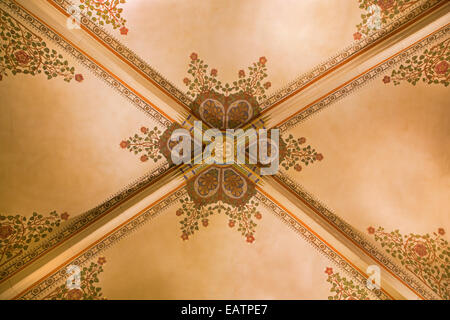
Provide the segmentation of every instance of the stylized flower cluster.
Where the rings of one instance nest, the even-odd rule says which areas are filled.
[[[48,216],[44,216],[35,212],[29,218],[19,215],[11,216],[0,215],[0,264],[3,264],[26,251],[32,244],[37,242],[44,238],[56,228],[60,226],[62,220],[66,220],[69,218],[69,214],[65,212],[60,215],[53,211]]]
[[[362,22],[357,25],[358,31],[353,36],[355,40],[361,39],[362,35],[366,35],[373,31],[381,29],[381,26],[393,21],[397,15],[405,11],[418,2],[417,0],[359,0],[360,5],[359,8],[365,11],[361,16]]]
[[[31,75],[44,74],[50,79],[60,76],[64,78],[68,83],[74,76],[74,67],[70,67],[67,60],[63,60],[63,56],[56,51],[48,48],[46,43],[38,36],[4,11],[0,9],[0,82],[8,73],[8,69],[13,75],[20,74],[26,74]]]
[[[262,81],[268,76],[266,72],[267,70],[266,66],[267,60],[265,57],[260,57],[259,61],[252,64],[252,66],[248,67],[248,77],[244,70],[238,70],[238,80],[234,81],[231,85],[227,83],[223,84],[220,80],[217,79],[218,73],[218,69],[211,69],[208,75],[208,65],[204,63],[204,61],[199,58],[197,53],[192,53],[190,56],[190,60],[188,72],[191,76],[191,79],[187,77],[183,79],[184,84],[189,87],[187,94],[193,97],[200,94],[213,91],[221,92],[227,95],[233,93],[242,93],[254,97],[259,101],[267,98],[265,91],[271,87],[271,83]]]
[[[256,208],[257,204],[252,198],[256,193],[255,181],[248,175],[242,174],[232,166],[223,166],[213,164],[195,173],[195,177],[188,180],[186,188],[188,194],[186,198],[181,201],[182,207],[175,212],[177,216],[183,216],[181,222],[182,240],[188,240],[201,225],[205,227],[209,226],[210,215],[216,212],[223,212],[229,216],[229,228],[236,228],[245,237],[247,242],[251,243],[255,241],[256,220],[261,219],[262,215]],[[191,53],[188,73],[192,78],[185,77],[183,81],[188,87],[188,93],[196,99],[189,105],[195,116],[211,127],[218,128],[222,130],[240,128],[248,124],[259,115],[259,104],[255,97],[265,98],[264,91],[270,88],[271,82],[261,82],[266,76],[266,67],[267,59],[263,56],[249,68],[247,72],[243,70],[238,71],[239,80],[235,81],[233,85],[223,84],[217,79],[218,73],[217,69],[211,69],[208,73],[208,66],[199,57],[197,53]],[[120,147],[140,155],[140,159],[144,162],[150,159],[157,161],[163,155],[171,165],[171,151],[178,142],[170,140],[171,134],[182,126],[174,123],[162,133],[156,129],[150,131],[147,127],[142,127],[140,132],[147,136],[143,136],[136,134],[128,139],[120,142]],[[300,172],[301,168],[300,163],[306,165],[323,159],[323,155],[317,152],[309,146],[303,147],[299,145],[306,143],[306,138],[294,139],[291,135],[287,140],[279,139],[279,161],[287,169],[293,166]],[[263,165],[258,164],[252,170],[259,171]],[[268,141],[268,150],[271,151],[271,145]]]
[[[115,29],[120,28],[120,33],[127,36],[128,30],[125,26],[126,21],[121,15],[124,9],[117,7],[121,4],[126,3],[126,0],[80,0],[81,3],[79,7],[92,21],[96,22],[100,25],[111,25]]]
[[[120,143],[120,148],[127,149],[135,154],[141,153],[140,159],[143,163],[151,159],[155,162],[162,158],[161,154],[159,153],[160,149],[160,136],[162,132],[156,127],[151,130],[147,127],[143,126],[140,130],[142,135],[134,134],[136,135],[130,137],[126,140],[122,140]]]
[[[449,86],[450,74],[450,39],[445,40],[429,49],[424,50],[421,55],[416,55],[411,58],[406,60],[404,64],[400,65],[397,70],[393,70],[391,76],[385,76],[382,81],[386,84],[392,81],[396,86],[405,80],[415,86],[421,79],[424,83],[431,84],[441,84],[445,86]]]
[[[206,206],[198,206],[190,197],[186,197],[180,200],[182,207],[176,211],[176,215],[185,217],[180,221],[182,234],[181,237],[184,240],[188,240],[190,236],[194,234],[195,231],[199,229],[200,221],[204,228],[209,225],[209,217],[214,214],[221,214],[222,212],[229,217],[228,227],[233,228],[237,225],[237,229],[246,239],[247,243],[253,243],[255,240],[255,229],[257,225],[253,218],[259,221],[262,217],[262,214],[257,210],[258,204],[255,200],[251,200],[243,206],[233,206],[219,201],[216,203]]]
[[[340,273],[335,273],[331,267],[326,267],[325,272],[328,276],[327,281],[332,285],[329,292],[333,292],[335,296],[329,296],[328,299],[331,300],[369,300],[369,290],[365,287],[357,284],[352,281],[354,280],[348,280],[344,277],[340,276]]]
[[[65,283],[55,289],[43,298],[43,300],[105,300],[101,291],[101,287],[97,286],[97,284],[99,281],[98,275],[104,271],[103,266],[106,262],[106,257],[99,257],[96,263],[92,261],[89,267],[82,268],[80,274],[80,288],[75,288],[69,289]]]
[[[280,150],[285,153],[279,158],[282,159],[281,165],[287,170],[292,167],[297,171],[301,171],[303,167],[299,164],[302,163],[306,166],[317,161],[322,161],[324,157],[313,148],[309,145],[303,146],[306,142],[306,138],[304,137],[299,138],[295,139],[292,135],[289,135],[284,141],[285,146]]]

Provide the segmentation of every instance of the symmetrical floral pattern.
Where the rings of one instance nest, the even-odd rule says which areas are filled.
[[[359,0],[360,6],[365,12],[361,14],[362,22],[357,25],[358,32],[354,33],[354,39],[357,40],[361,39],[362,35],[367,35],[371,32],[380,29],[382,25],[388,24],[390,22],[398,15],[406,10],[418,2],[418,0]]]
[[[283,159],[280,164],[287,170],[292,167],[297,171],[301,171],[302,167],[300,163],[302,163],[306,166],[315,162],[316,161],[320,161],[324,158],[322,154],[317,152],[316,150],[309,145],[305,145],[306,141],[305,137],[295,139],[291,134],[288,137],[284,139],[284,143],[283,148],[279,148],[284,154],[279,159]]]
[[[160,139],[161,131],[155,126],[151,131],[148,127],[142,126],[140,130],[141,135],[136,133],[135,135],[130,137],[126,140],[120,141],[120,148],[127,149],[135,154],[141,154],[140,159],[143,163],[150,159],[156,162],[163,157],[159,154],[160,146]]]
[[[369,295],[369,290],[365,287],[357,284],[352,281],[354,280],[348,280],[344,277],[340,276],[340,273],[335,273],[331,267],[326,267],[325,272],[328,276],[327,280],[331,285],[330,291],[335,295],[327,297],[330,300],[370,300]]]
[[[381,226],[376,231],[374,227],[368,227],[368,233],[373,235],[375,240],[379,242],[385,251],[400,261],[405,268],[414,274],[437,294],[441,297],[446,300],[450,299],[450,248],[448,242],[441,237],[446,233],[442,227],[432,234],[419,235],[415,234],[403,235],[397,230],[390,232],[386,232]]]
[[[262,57],[250,67],[248,69],[248,76],[244,70],[239,70],[238,75],[239,79],[230,84],[224,84],[219,80],[217,80],[218,73],[218,69],[211,69],[208,74],[208,65],[201,60],[196,53],[192,53],[188,71],[192,79],[186,77],[183,81],[188,88],[187,94],[195,98],[190,107],[195,115],[212,127],[223,129],[230,129],[237,128],[247,123],[258,115],[260,111],[258,102],[266,99],[265,91],[272,85],[269,81],[263,84],[263,80],[267,77],[266,58]]]
[[[43,39],[32,32],[27,28],[4,11],[0,9],[0,82],[3,78],[3,76],[7,76],[9,71],[14,75],[22,73],[31,75],[44,74],[50,79],[57,77],[61,77],[68,82],[74,77],[74,67],[70,67],[67,60],[63,60],[63,56],[56,51],[49,49]]]
[[[229,218],[228,226],[231,228],[235,228],[245,237],[247,242],[252,243],[255,241],[255,231],[257,225],[254,219],[258,220],[262,218],[262,214],[257,209],[258,205],[256,201],[252,200],[242,206],[233,206],[219,201],[207,206],[198,206],[189,196],[184,199],[181,199],[182,207],[176,211],[176,216],[185,216],[180,222],[182,235],[180,236],[184,240],[188,240],[189,236],[193,235],[195,231],[199,229],[199,221],[206,228],[209,224],[209,217],[213,214],[225,213]]]
[[[99,257],[96,263],[92,261],[90,265],[91,266],[82,268],[80,272],[80,288],[75,288],[69,289],[66,283],[60,286],[53,290],[53,291],[43,298],[43,300],[105,300],[101,291],[101,287],[98,286],[99,280],[98,275],[104,271],[102,266],[106,263],[106,259],[103,257]]]
[[[397,70],[393,70],[391,76],[386,76],[382,79],[385,84],[392,82],[396,85],[406,81],[414,85],[421,80],[427,84],[441,84],[445,86],[449,86],[450,74],[450,37],[444,41],[426,50],[420,55],[416,55],[405,61],[405,64],[400,65]]]
[[[128,32],[128,30],[125,26],[126,21],[121,15],[123,8],[119,8],[118,5],[126,3],[126,0],[80,0],[81,3],[79,7],[87,16],[95,22],[102,26],[106,24],[111,25],[115,29],[119,28],[121,34],[125,36]]]
[[[48,216],[44,216],[35,212],[29,218],[18,215],[11,216],[0,215],[0,266],[26,251],[32,244],[37,242],[46,237],[55,228],[60,226],[62,220],[66,220],[70,217],[67,213],[63,213],[60,215],[55,212],[51,212]]]

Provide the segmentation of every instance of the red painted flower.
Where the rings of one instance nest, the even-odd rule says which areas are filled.
[[[374,234],[375,233],[375,229],[371,226],[367,228],[368,233],[370,234]]]
[[[83,292],[79,289],[75,289],[77,288],[73,289],[72,289],[67,292],[67,299],[70,300],[80,300],[83,296]]]
[[[297,163],[294,167],[295,170],[299,172],[302,170],[302,166],[298,164]]]
[[[323,160],[324,157],[323,156],[321,153],[319,153],[315,155],[316,160],[320,161]]]
[[[414,250],[417,254],[418,256],[423,257],[427,255],[428,253],[427,247],[422,243],[419,243],[415,245]]]
[[[299,144],[302,144],[306,142],[306,138],[304,137],[302,137],[298,140]]]
[[[98,264],[100,265],[104,265],[106,262],[106,258],[104,257],[99,257],[97,261]]]
[[[199,58],[198,57],[197,53],[192,53],[190,56],[190,57],[192,61],[195,61]]]
[[[189,237],[187,233],[185,232],[184,231],[181,237],[183,241],[188,240]]]
[[[183,210],[182,209],[178,209],[176,212],[176,215],[179,216],[183,214]]]
[[[129,30],[124,26],[120,29],[121,36],[122,35],[127,35],[127,34]]]
[[[120,147],[123,148],[127,148],[129,146],[129,142],[124,140],[122,142],[121,140]]]
[[[262,56],[264,57],[261,57],[260,56],[259,61],[262,65],[266,65],[265,64],[267,61],[266,57]]]
[[[84,76],[83,78],[82,74],[76,74],[75,76],[75,80],[78,82],[82,82],[84,80]]]
[[[143,134],[148,134],[146,133],[150,130],[149,129],[145,127],[141,127],[141,129],[140,129]]]
[[[140,158],[141,161],[144,162],[148,160],[148,156],[146,155],[142,155]]]
[[[271,82],[266,82],[264,85],[264,87],[266,90],[270,88],[271,86]]]
[[[230,220],[228,225],[229,225],[230,228],[233,228],[235,225],[235,221],[234,220]]]
[[[0,225],[0,239],[5,239],[7,238],[14,233],[14,232],[13,228],[9,225]]]
[[[383,79],[382,82],[386,84],[390,82],[391,78],[390,77],[386,75]]]
[[[390,9],[394,4],[394,0],[378,0],[378,6],[384,11]]]
[[[443,228],[439,228],[438,231],[438,232],[440,235],[444,235],[445,234],[445,230]]]
[[[329,275],[332,275],[333,273],[333,269],[331,267],[327,267],[325,270],[325,273]]]
[[[189,85],[191,81],[191,80],[186,77],[186,78],[183,79],[183,81],[185,85]]]
[[[216,69],[212,69],[211,72],[211,76],[215,77],[216,75],[217,77],[218,71],[217,69]]]
[[[363,35],[359,32],[357,32],[353,34],[354,41],[355,40],[360,40],[362,36]]]
[[[254,236],[252,234],[248,234],[246,237],[246,241],[249,243],[253,243],[255,240]]]
[[[70,215],[66,212],[65,212],[63,213],[62,213],[60,217],[61,217],[62,220],[68,220],[69,216]]]
[[[23,50],[21,50],[14,53],[16,59],[19,64],[23,65],[27,65],[30,61],[32,58]]]
[[[208,219],[203,219],[202,222],[203,226],[206,227],[208,226]]]
[[[447,71],[449,67],[449,63],[448,65],[447,61],[442,61],[437,64],[436,64],[434,69],[437,74],[446,74]]]
[[[262,214],[260,212],[256,212],[255,215],[255,216],[257,219],[261,219],[262,218]]]
[[[239,73],[238,74],[240,78],[241,78],[245,77],[245,71],[243,70],[239,70]]]

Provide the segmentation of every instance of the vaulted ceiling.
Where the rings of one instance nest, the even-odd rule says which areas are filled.
[[[444,0],[196,1],[172,0],[0,0],[0,181],[0,299],[450,299],[449,199],[450,189],[450,92],[449,3]],[[166,159],[164,139],[178,126],[187,126],[192,116],[203,118],[195,106],[202,94],[223,98],[245,93],[267,128],[278,128],[285,147],[278,174],[253,180],[230,168],[200,168],[196,174]],[[231,180],[212,180],[219,193],[205,198],[198,181],[212,176],[231,175]],[[81,289],[67,288],[69,266],[81,268]],[[235,178],[245,185],[228,183]],[[366,283],[376,282],[375,289]]]

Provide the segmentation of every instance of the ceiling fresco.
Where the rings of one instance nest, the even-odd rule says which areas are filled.
[[[328,299],[343,300],[450,299],[449,215],[450,171],[450,112],[448,108],[450,68],[449,3],[437,0],[269,1],[17,0],[0,0],[0,93],[2,109],[0,124],[0,299]],[[219,164],[225,154],[210,154],[216,162],[205,164],[176,164],[170,155],[178,145],[169,139],[174,131],[187,128],[189,136],[210,129],[280,128],[280,137],[269,135],[264,144],[279,151],[279,169],[275,175],[264,175],[266,164]],[[67,288],[66,282],[73,268],[81,270],[81,288]],[[380,272],[381,285],[373,285],[373,266]],[[210,150],[206,144],[199,147],[203,156]],[[196,119],[204,121],[201,129],[193,126]]]

